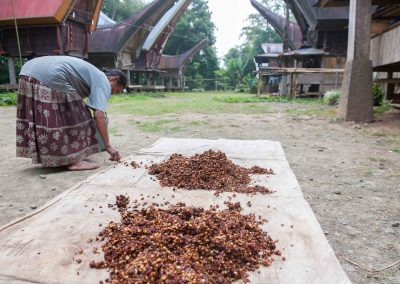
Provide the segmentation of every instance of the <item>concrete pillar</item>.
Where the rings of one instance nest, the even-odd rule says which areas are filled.
[[[342,87],[342,92],[338,110],[338,117],[346,121],[365,122],[371,122],[373,118],[372,74],[372,63],[369,58],[370,52],[371,11],[371,0],[351,0],[350,5],[347,59]]]
[[[10,85],[16,85],[17,83],[16,77],[15,66],[14,61],[12,57],[8,57],[8,63],[9,77],[9,81]]]

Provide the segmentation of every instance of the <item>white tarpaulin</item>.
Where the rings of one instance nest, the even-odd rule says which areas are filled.
[[[172,153],[178,153],[188,156],[211,149],[223,151],[235,164],[247,167],[256,165],[273,169],[276,174],[255,176],[254,182],[277,191],[270,195],[250,195],[237,193],[232,201],[241,203],[243,208],[242,214],[254,213],[268,220],[262,227],[273,239],[280,239],[276,246],[283,251],[286,261],[276,256],[272,265],[250,273],[251,283],[350,283],[350,282],[323,233],[310,207],[304,198],[299,185],[286,159],[280,142],[262,141],[183,139],[161,139],[153,145],[126,159],[128,163],[135,161],[142,164],[140,168],[134,169],[121,164],[116,165],[92,177],[60,195],[29,215],[8,224],[0,228],[0,283],[98,283],[108,277],[107,271],[92,269],[88,266],[91,260],[101,260],[102,254],[93,253],[93,247],[101,245],[87,241],[94,238],[111,220],[119,221],[119,212],[107,208],[107,204],[114,204],[116,195],[127,194],[131,200],[138,199],[142,193],[146,203],[169,201],[171,203],[183,202],[187,205],[207,208],[211,205],[219,204],[221,208],[225,207],[224,202],[234,193],[224,193],[217,197],[212,191],[163,188],[148,174],[144,165],[150,165],[168,158]],[[252,207],[245,206],[250,200]],[[82,260],[79,264],[76,259]]]

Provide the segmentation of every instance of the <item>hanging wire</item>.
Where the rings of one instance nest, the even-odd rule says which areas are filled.
[[[21,51],[20,40],[19,35],[17,22],[15,12],[14,6],[14,2],[15,1],[11,0],[12,9],[13,11],[15,30],[16,29],[17,42],[19,54],[20,65],[22,66],[22,55]]]

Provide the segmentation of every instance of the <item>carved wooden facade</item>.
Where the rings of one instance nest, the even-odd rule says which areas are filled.
[[[400,53],[399,49],[400,27],[400,4],[398,1],[386,0],[372,0],[371,29],[370,58],[372,62],[372,69],[376,74],[376,82],[383,84],[386,90],[386,99],[395,104],[400,106]],[[334,7],[349,6],[350,0],[317,0],[315,4],[328,10]]]
[[[124,70],[130,70],[134,68],[134,63],[139,56],[142,50],[142,46],[148,35],[150,34],[151,30],[161,18],[174,4],[175,0],[155,0],[148,5],[136,14],[123,21],[107,27],[101,27],[92,33],[90,38],[89,61],[100,68],[106,67],[113,68],[118,68]]]
[[[19,57],[18,41],[15,26],[14,18],[16,19],[18,30],[21,52],[21,56],[29,58],[46,55],[69,55],[86,59],[89,46],[89,33],[95,29],[102,2],[102,0],[82,0],[78,1],[64,0],[32,0],[28,1],[20,0],[0,0],[0,55],[15,57]],[[14,10],[11,4],[11,2],[14,6]]]

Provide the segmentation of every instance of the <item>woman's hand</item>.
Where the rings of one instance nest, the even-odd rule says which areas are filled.
[[[108,146],[106,146],[106,150],[110,155],[110,160],[113,161],[119,161],[121,159],[121,155],[120,155],[119,151],[118,151],[110,145]]]

